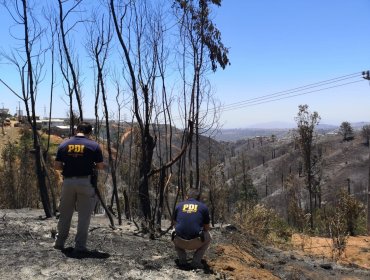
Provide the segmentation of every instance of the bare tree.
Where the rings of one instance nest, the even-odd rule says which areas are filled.
[[[33,137],[33,143],[36,171],[41,200],[45,213],[46,217],[51,217],[52,215],[47,186],[46,181],[46,167],[44,162],[42,144],[37,130],[36,121],[36,108],[37,90],[42,78],[42,71],[44,63],[44,55],[45,51],[41,45],[41,39],[44,34],[44,30],[42,28],[33,12],[33,7],[25,0],[18,0],[14,2],[6,1],[1,2],[8,10],[15,22],[23,27],[23,46],[15,50],[9,55],[3,54],[17,69],[20,76],[20,81],[22,89],[21,94],[17,94],[14,90],[10,90],[23,101],[26,109],[28,122],[31,126]]]
[[[51,68],[50,72],[51,77],[50,86],[50,92],[49,113],[48,132],[47,145],[45,150],[44,155],[48,154],[50,146],[51,132],[51,121],[53,106],[53,102],[55,82],[55,45],[57,38],[56,39],[57,31],[57,22],[55,18],[51,15],[44,15],[48,22],[50,30],[49,44],[50,46],[50,56],[51,56],[50,60],[51,64],[50,66]],[[52,198],[53,212],[55,216],[57,209],[56,195],[53,187],[50,188]],[[50,176],[48,172],[46,172],[46,176],[48,180],[50,186],[51,186],[51,180]],[[48,156],[44,156],[45,161]],[[48,12],[51,13],[51,11]]]
[[[116,34],[124,55],[125,63],[128,69],[129,82],[133,100],[133,109],[136,120],[140,129],[141,150],[139,192],[139,197],[143,216],[146,221],[150,221],[152,216],[150,199],[149,194],[149,176],[156,140],[152,135],[150,129],[154,101],[153,96],[154,87],[157,68],[156,63],[156,53],[153,52],[152,46],[148,40],[144,40],[144,35],[149,36],[146,23],[148,12],[146,2],[139,4],[135,1],[131,1],[123,4],[119,0],[117,5],[114,0],[110,0],[110,9],[113,19]],[[134,36],[125,36],[130,29],[134,30]],[[129,26],[123,26],[123,21],[129,22]],[[130,41],[131,38],[136,41],[136,44]],[[132,47],[137,46],[134,53]]]
[[[70,108],[71,116],[70,114],[71,121],[70,125],[73,131],[74,124],[72,100],[73,93],[77,102],[79,113],[79,117],[80,121],[83,121],[83,117],[82,98],[78,70],[78,62],[74,60],[71,54],[71,48],[68,42],[68,34],[77,24],[81,22],[81,20],[77,20],[70,25],[67,24],[67,19],[70,14],[75,12],[80,5],[83,0],[72,1],[68,0],[58,0],[59,14],[60,43],[61,44],[60,51],[61,59],[65,58],[67,64],[67,68],[61,69],[64,77],[68,85],[68,91],[70,98]],[[64,7],[68,4],[72,5],[65,10],[64,12]],[[72,85],[69,78],[69,77],[69,72],[72,77]]]
[[[204,183],[208,184],[209,193],[210,215],[212,226],[214,226],[217,221],[223,222],[227,221],[228,215],[230,211],[228,204],[231,195],[225,183],[224,164],[218,162],[214,153],[211,148],[213,144],[210,137],[208,139],[208,161],[206,165],[206,179]]]
[[[179,13],[180,23],[180,30],[184,39],[183,41],[184,47],[184,56],[191,56],[192,75],[190,85],[190,95],[187,116],[194,123],[195,145],[195,179],[193,173],[192,145],[190,145],[188,153],[189,159],[189,179],[190,187],[194,187],[198,188],[200,185],[200,171],[199,144],[202,126],[203,126],[202,119],[205,117],[201,115],[202,102],[205,96],[204,87],[204,77],[209,68],[210,63],[212,71],[216,71],[218,65],[224,69],[229,63],[227,48],[222,44],[220,32],[213,23],[210,16],[211,12],[210,4],[214,4],[220,7],[221,1],[210,0],[186,1],[176,0],[175,5],[176,11],[183,11]],[[184,85],[185,83],[185,69],[184,72]]]
[[[110,122],[111,118],[109,113],[107,101],[108,96],[106,85],[106,76],[104,72],[104,68],[106,63],[112,38],[112,34],[111,27],[110,16],[106,24],[104,14],[100,17],[94,14],[95,22],[91,27],[90,34],[90,50],[95,66],[97,74],[96,95],[96,99],[98,99],[100,92],[102,100],[105,123],[106,140],[107,144],[109,168],[113,186],[113,192],[110,209],[113,209],[113,201],[115,201],[117,208],[117,212],[119,225],[122,225],[121,208],[118,192],[117,175],[117,168],[119,156],[117,152],[113,156],[113,148],[112,146],[113,142],[111,136]],[[116,144],[116,150],[120,148]],[[97,104],[97,100],[96,100],[95,104]]]
[[[174,164],[182,158],[192,138],[193,124],[190,120],[187,125],[183,139],[183,145],[178,153],[174,155],[170,151],[163,156],[160,146],[156,145],[161,125],[158,120],[165,120],[165,127],[171,124],[170,98],[166,86],[166,64],[167,54],[164,48],[165,42],[164,38],[166,29],[163,25],[163,14],[159,6],[153,7],[151,1],[116,1],[110,0],[110,8],[118,41],[123,53],[125,74],[133,100],[133,111],[139,133],[139,138],[137,142],[140,146],[139,172],[138,189],[141,212],[145,222],[149,223],[149,228],[154,230],[154,223],[159,224],[163,213],[165,189],[172,175],[168,172]],[[150,189],[153,184],[157,187],[156,201],[152,205]],[[156,146],[159,157],[159,167],[153,167],[153,157]],[[156,173],[159,177],[156,185],[153,177]],[[167,141],[166,148],[170,147]]]

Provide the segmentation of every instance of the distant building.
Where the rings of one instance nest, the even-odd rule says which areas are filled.
[[[9,109],[3,108],[1,109],[0,110],[0,114],[3,115],[8,115],[9,113]]]
[[[50,119],[50,125],[51,127],[58,126],[64,126],[65,124],[64,120],[62,119]],[[43,119],[42,122],[42,126],[47,128],[49,125],[49,119]]]
[[[49,127],[49,119],[43,119],[41,120],[36,120],[36,123],[37,129],[48,129]],[[63,119],[50,119],[50,125],[51,129],[53,127],[60,126],[64,126],[65,124]]]
[[[59,136],[63,138],[68,137],[70,133],[70,128],[69,124],[68,126],[62,125],[64,126],[57,126],[51,127],[50,132],[50,134]]]

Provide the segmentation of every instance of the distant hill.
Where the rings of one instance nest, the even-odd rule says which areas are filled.
[[[263,124],[259,124],[263,127],[258,127],[258,125],[253,125],[253,127],[246,128],[226,129],[221,129],[217,134],[212,137],[218,141],[234,142],[240,140],[257,137],[260,136],[265,137],[269,137],[274,135],[278,138],[284,137],[297,127],[292,125],[288,123],[265,123]],[[323,134],[338,130],[339,126],[332,125],[326,124],[319,124],[316,129],[319,133]],[[363,128],[364,123],[353,125],[354,130],[357,127]],[[273,125],[273,124],[277,125],[278,124],[282,125],[286,124],[286,127],[271,127],[268,125]]]
[[[282,122],[275,121],[271,122],[267,122],[254,124],[247,127],[245,128],[256,129],[292,129],[296,127],[296,125],[295,123],[287,122]]]
[[[286,201],[286,195],[285,188],[289,185],[286,181],[290,180],[290,185],[300,189],[300,191],[305,189],[304,178],[302,174],[302,160],[299,153],[299,150],[292,140],[287,137],[273,141],[269,138],[259,138],[240,140],[233,143],[228,143],[233,156],[230,161],[237,162],[241,162],[243,156],[248,165],[248,172],[258,192],[260,199],[279,212],[286,208],[282,207]],[[343,136],[336,133],[320,134],[317,141],[322,157],[320,186],[322,193],[322,200],[329,203],[334,202],[340,189],[349,189],[356,199],[364,203],[367,201],[365,195],[368,182],[369,158],[369,149],[365,144],[360,132],[357,130],[353,141],[343,141]],[[307,195],[301,192],[302,205],[307,205]],[[239,172],[235,177],[240,179],[244,175],[240,169]],[[230,164],[226,164],[226,167],[233,171],[234,165]],[[354,128],[361,128],[365,123],[354,125]],[[326,129],[336,128],[328,126]],[[284,211],[280,214],[284,215]]]
[[[284,122],[268,122],[252,125],[246,128],[242,128],[220,129],[218,133],[211,137],[217,141],[234,142],[240,140],[257,137],[259,136],[266,137],[271,137],[269,136],[274,135],[278,138],[286,137],[289,133],[297,127],[296,124]],[[315,128],[320,134],[324,134],[334,132],[338,132],[340,125],[324,124],[320,124]],[[350,124],[355,131],[361,130],[364,125],[369,125],[370,122],[355,122]]]
[[[238,129],[221,129],[213,138],[218,141],[233,142],[244,139],[257,137],[258,136],[262,136],[269,137],[273,135],[274,135],[278,137],[283,137],[288,133],[290,129],[276,129],[256,128],[242,128]]]
[[[359,130],[357,129],[362,129],[363,126],[368,125],[370,124],[370,122],[357,122],[355,123],[351,123],[351,125],[354,129]]]

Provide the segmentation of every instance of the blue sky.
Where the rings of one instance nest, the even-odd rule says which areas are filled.
[[[212,79],[218,96],[223,104],[238,103],[252,98],[271,94],[366,70],[370,68],[370,1],[366,0],[347,1],[343,0],[313,0],[307,1],[283,0],[279,1],[267,0],[257,1],[223,1],[222,7],[216,10],[215,20],[222,33],[224,44],[230,48],[231,67],[216,73]],[[317,111],[322,118],[322,123],[338,124],[344,121],[370,121],[370,87],[368,82],[364,80],[353,84],[254,106],[248,106],[224,112],[223,119],[225,127],[245,127],[260,123],[277,121],[294,123],[294,118],[298,111],[298,104],[308,104],[311,111]],[[344,82],[361,80],[361,74],[358,77]]]
[[[370,70],[370,0],[349,0],[248,0],[222,0],[222,6],[214,10],[214,20],[222,35],[223,42],[229,49],[230,66],[224,70],[220,69],[210,77],[215,94],[227,110],[222,114],[221,121],[225,128],[246,127],[268,122],[286,122],[293,123],[300,104],[308,104],[311,111],[317,111],[322,118],[321,123],[339,124],[343,121],[357,122],[370,120],[370,89],[369,82],[361,78],[361,70]],[[245,105],[247,100],[355,73],[353,77],[340,83],[356,81],[360,82],[338,87],[328,90],[323,90],[298,96],[252,106]],[[0,47],[6,50],[15,43],[9,36],[7,26],[11,26],[10,19],[5,9],[1,7]],[[4,86],[0,84],[0,106],[9,107],[13,113],[18,105],[18,100]],[[8,65],[0,62],[0,78],[14,85],[17,80]],[[55,116],[65,117],[66,110],[61,100],[62,90],[57,91]],[[42,116],[44,107],[48,108],[48,98],[45,94],[44,100],[38,103],[38,110]],[[239,108],[227,106],[231,104],[240,104]],[[326,87],[341,85],[332,83]],[[94,116],[92,111],[87,116]]]

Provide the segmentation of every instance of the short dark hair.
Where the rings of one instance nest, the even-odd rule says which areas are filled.
[[[77,128],[77,132],[82,132],[84,134],[90,134],[92,131],[92,125],[90,123],[86,122],[82,122],[78,124]]]
[[[188,189],[187,193],[187,197],[189,198],[193,198],[198,200],[200,198],[200,194],[199,190],[194,188],[189,188],[191,189]]]

